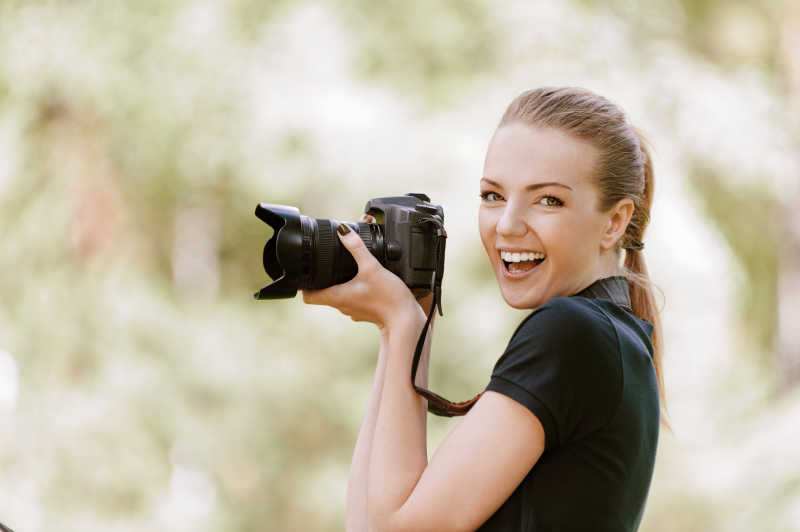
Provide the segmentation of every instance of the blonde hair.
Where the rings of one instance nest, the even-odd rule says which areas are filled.
[[[622,198],[631,198],[635,208],[625,233],[616,244],[615,251],[618,257],[623,248],[626,252],[623,271],[628,283],[633,314],[652,323],[654,328],[651,340],[654,350],[653,358],[662,411],[661,420],[670,430],[661,363],[663,352],[662,327],[641,245],[645,230],[649,222],[653,196],[654,174],[651,156],[642,132],[628,123],[623,112],[606,98],[580,87],[543,87],[523,92],[510,103],[497,127],[516,122],[539,127],[552,127],[589,142],[597,148],[600,154],[596,171],[596,182],[599,193],[598,211],[606,212]]]

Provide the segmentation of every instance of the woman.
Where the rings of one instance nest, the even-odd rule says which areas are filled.
[[[447,436],[428,462],[426,446],[426,400],[416,393],[409,379],[413,353],[431,301],[417,302],[402,280],[381,266],[354,232],[340,223],[340,239],[358,262],[358,275],[348,283],[302,294],[306,303],[332,305],[355,320],[376,323],[382,335],[375,380],[353,458],[347,492],[347,529],[380,531],[561,530],[629,531],[638,529],[649,488],[656,453],[663,388],[660,368],[661,330],[641,248],[653,194],[653,169],[648,151],[621,111],[606,99],[580,88],[544,88],[524,92],[511,102],[491,140],[480,185],[479,230],[504,300],[515,309],[533,309],[518,327],[494,368],[488,387],[457,426]],[[429,331],[416,384],[426,387]]]

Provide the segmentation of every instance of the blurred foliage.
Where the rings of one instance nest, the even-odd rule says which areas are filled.
[[[763,183],[746,184],[738,187],[725,186],[724,177],[698,163],[698,168],[690,174],[690,181],[704,203],[705,211],[719,228],[732,250],[740,260],[744,271],[744,282],[737,288],[742,328],[748,332],[742,336],[752,339],[751,351],[760,355],[760,363],[766,368],[773,371],[777,369],[775,359],[772,355],[777,332],[777,281],[778,263],[782,244],[779,238],[780,206]]]
[[[645,39],[674,39],[723,67],[734,69],[750,64],[764,68],[773,74],[778,74],[778,62],[779,34],[775,30],[787,5],[786,0],[772,0],[761,2],[754,2],[742,0],[677,0],[653,2],[633,2],[626,0],[614,0],[603,2],[595,0],[576,0],[577,3],[594,10],[611,9],[614,13],[628,21],[636,34]]]
[[[357,35],[358,49],[357,64],[361,73],[390,84],[397,90],[426,95],[432,105],[446,103],[459,96],[458,86],[476,76],[492,73],[499,60],[498,56],[500,35],[489,4],[484,0],[448,0],[435,3],[423,0],[395,0],[377,3],[366,0],[339,0],[346,21]]]
[[[260,252],[271,231],[252,215],[258,201],[294,205],[310,216],[356,219],[366,199],[391,191],[423,190],[445,198],[450,237],[444,299],[445,319],[437,324],[430,387],[448,397],[467,399],[487,382],[490,369],[522,315],[502,304],[483,251],[474,238],[473,187],[488,136],[509,97],[531,84],[576,79],[620,87],[663,83],[647,44],[662,38],[723,65],[774,65],[772,36],[751,50],[730,48],[729,26],[745,17],[755,33],[779,20],[780,5],[713,2],[611,3],[611,18],[594,17],[605,9],[599,2],[582,2],[584,11],[559,3],[422,2],[196,1],[85,2],[0,0],[0,321],[0,364],[19,370],[0,374],[0,389],[19,387],[19,394],[0,394],[0,520],[17,530],[342,530],[347,470],[374,369],[378,339],[371,325],[354,325],[332,310],[305,306],[298,300],[254,303],[251,294],[266,283]],[[698,161],[688,156],[692,184],[746,273],[742,321],[767,357],[775,331],[776,255],[773,238],[775,195],[738,182],[709,156]],[[701,487],[683,485],[697,467],[663,455],[658,473],[643,529],[651,531],[752,528],[769,514],[777,530],[792,519],[793,470],[769,483],[774,500],[739,520],[729,509],[743,500],[738,493],[710,497]],[[691,128],[680,120],[678,95],[645,97],[664,144]],[[431,444],[439,441],[454,422],[436,418],[429,422]],[[678,55],[673,70],[685,80],[696,57]]]
[[[235,0],[228,2],[232,20],[235,21],[238,31],[234,35],[247,39],[252,42],[257,42],[261,33],[265,31],[269,31],[269,25],[279,13],[284,12],[292,5],[296,5],[297,0],[292,1],[288,0],[273,0],[257,2],[252,0]]]

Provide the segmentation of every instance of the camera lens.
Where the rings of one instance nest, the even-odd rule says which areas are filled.
[[[351,254],[341,243],[336,233],[340,223],[329,219],[316,219],[303,216],[308,222],[309,232],[309,239],[312,243],[312,257],[310,262],[311,266],[308,288],[323,288],[345,282],[356,276],[357,266]],[[363,222],[340,222],[346,224],[353,230],[357,232],[367,248],[380,261],[383,254],[383,232],[380,224]]]
[[[254,295],[258,299],[294,298],[298,289],[319,289],[348,281],[357,274],[357,266],[350,252],[343,246],[335,233],[339,223],[330,219],[316,218],[301,215],[296,207],[278,205],[258,204],[255,215],[272,227],[273,234],[264,247],[263,262],[265,270],[274,282]],[[383,230],[381,224],[362,222],[343,222],[357,232],[367,248],[383,264]]]

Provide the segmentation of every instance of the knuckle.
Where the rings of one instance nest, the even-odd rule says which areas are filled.
[[[369,290],[369,286],[365,283],[361,282],[354,285],[352,293],[353,298],[357,300],[363,299],[368,296]]]
[[[365,277],[370,277],[374,275],[379,269],[379,264],[376,259],[375,261],[366,261],[363,265],[362,271]]]

